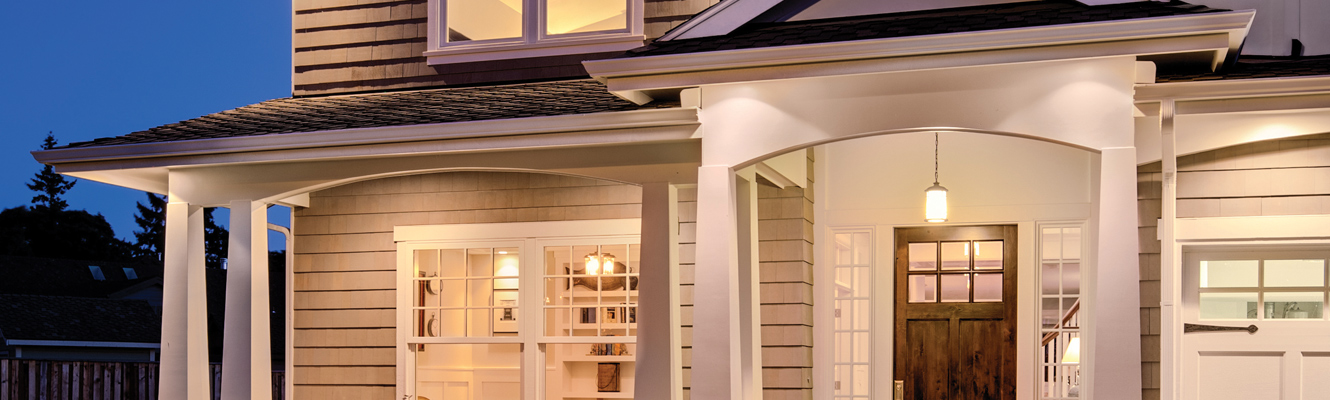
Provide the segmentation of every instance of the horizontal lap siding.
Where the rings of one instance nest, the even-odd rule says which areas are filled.
[[[311,206],[297,211],[294,298],[295,395],[299,398],[389,399],[393,396],[395,382],[396,248],[392,238],[393,226],[633,218],[640,218],[640,187],[567,176],[515,173],[457,172],[381,179],[332,188],[311,194]]]
[[[1330,135],[1323,134],[1298,138],[1266,141],[1193,154],[1178,158],[1177,195],[1177,214],[1178,218],[1330,214]],[[1156,239],[1157,221],[1161,216],[1161,163],[1151,163],[1138,168],[1138,214],[1141,278],[1141,324],[1144,400],[1160,399],[1160,316],[1161,275],[1160,241]]]
[[[615,57],[619,52],[544,57],[429,66],[423,54],[427,49],[428,0],[387,1],[379,0],[300,0],[293,3],[293,88],[295,96],[301,96],[500,82],[523,81],[586,76],[581,61]],[[646,0],[644,32],[648,38],[655,38],[713,4],[715,0]]]

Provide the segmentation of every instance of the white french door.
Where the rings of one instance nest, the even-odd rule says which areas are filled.
[[[1275,249],[1253,251],[1199,251],[1184,253],[1183,288],[1183,313],[1184,331],[1181,341],[1181,393],[1184,400],[1330,399],[1330,322],[1324,310],[1327,301],[1330,251],[1311,249]]]

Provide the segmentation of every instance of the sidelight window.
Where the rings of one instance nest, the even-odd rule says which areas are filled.
[[[1040,353],[1037,360],[1040,366],[1040,394],[1042,399],[1069,399],[1081,397],[1081,365],[1083,365],[1081,312],[1082,262],[1082,229],[1078,226],[1044,226],[1040,232],[1040,272],[1039,277],[1040,297]]]
[[[871,319],[872,249],[870,232],[835,233],[835,262],[833,267],[835,279],[834,308],[834,341],[835,345],[834,368],[835,381],[833,389],[835,399],[867,399],[871,392]]]

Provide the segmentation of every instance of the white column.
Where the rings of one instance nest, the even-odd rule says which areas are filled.
[[[1180,310],[1181,300],[1181,258],[1176,246],[1175,232],[1176,204],[1176,184],[1177,162],[1174,117],[1176,113],[1175,102],[1171,100],[1163,100],[1161,104],[1160,116],[1161,124],[1161,154],[1162,166],[1161,219],[1158,224],[1158,235],[1161,242],[1161,338],[1161,398],[1166,399],[1175,399],[1180,396],[1178,380],[1180,345],[1177,332],[1181,318]]]
[[[749,390],[744,389],[744,365],[744,347],[752,344],[750,340],[745,340],[742,334],[740,255],[740,229],[747,230],[747,225],[741,226],[737,206],[737,185],[735,173],[727,166],[703,166],[698,169],[697,238],[694,295],[694,316],[691,397],[699,399],[744,399]]]
[[[638,305],[638,326],[636,364],[635,398],[649,400],[682,400],[682,373],[678,281],[678,239],[677,188],[667,183],[649,183],[642,186],[641,265]]]
[[[757,181],[754,168],[746,168],[739,172],[740,179],[736,180],[736,204],[739,281],[740,343],[743,399],[762,399],[762,370],[760,328],[760,261],[758,249]]]
[[[221,393],[223,400],[259,399],[271,400],[271,359],[267,229],[267,204],[239,199],[230,203],[231,218],[227,267],[226,304]]]
[[[1093,289],[1094,296],[1092,320],[1089,325],[1093,348],[1090,356],[1093,399],[1127,399],[1140,398],[1142,394],[1140,344],[1139,249],[1138,245],[1135,149],[1130,147],[1104,149],[1099,156],[1099,174],[1095,215],[1096,238]]]
[[[166,207],[164,258],[159,398],[205,400],[210,399],[207,324],[207,309],[204,237],[204,208],[181,202],[169,202]]]

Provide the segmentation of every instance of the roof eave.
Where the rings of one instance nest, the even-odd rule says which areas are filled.
[[[883,72],[1000,64],[1046,60],[1112,56],[1212,52],[1211,67],[1215,67],[1237,52],[1250,27],[1255,11],[1245,10],[1226,12],[956,33],[785,46],[587,61],[583,63],[590,75],[606,84],[615,95],[640,103],[650,100],[648,92],[712,84],[858,73]],[[874,65],[859,65],[846,69],[847,65],[871,60]],[[1105,44],[1129,44],[1125,46],[1101,46]],[[891,63],[904,60],[914,61],[909,63]]]

